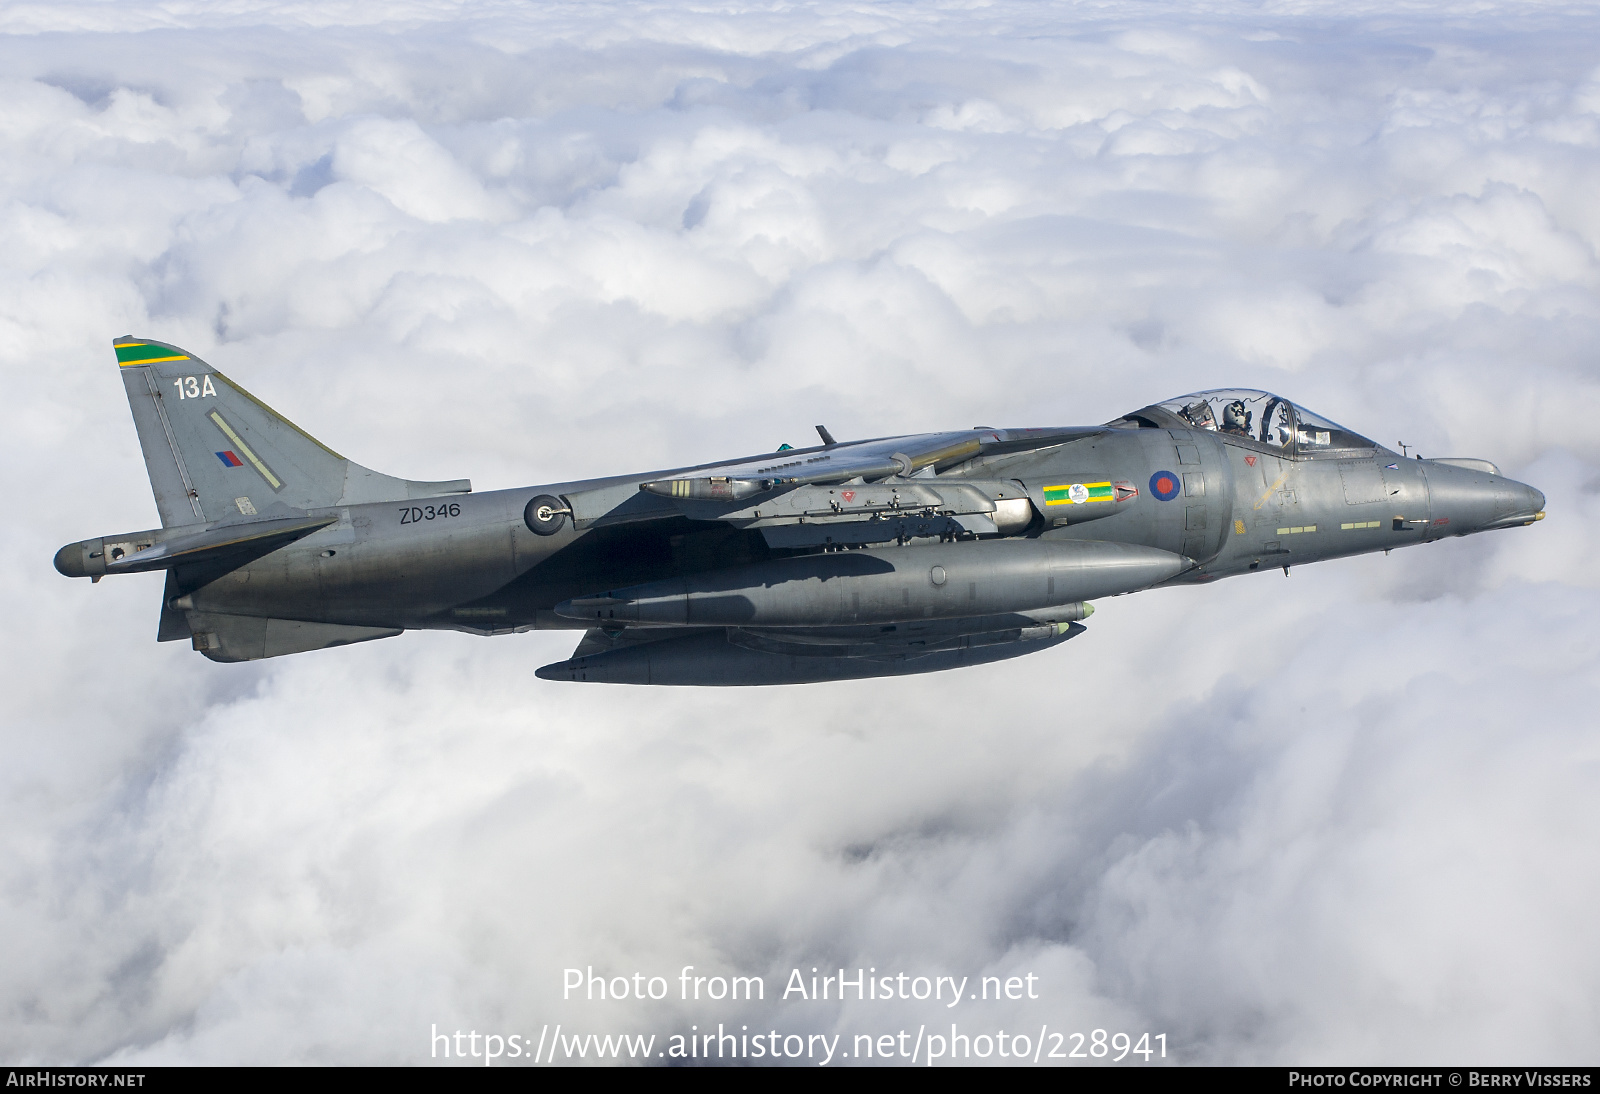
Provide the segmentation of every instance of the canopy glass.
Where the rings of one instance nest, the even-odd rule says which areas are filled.
[[[1195,393],[1157,404],[1192,428],[1213,431],[1229,438],[1268,448],[1285,455],[1306,458],[1347,458],[1370,455],[1377,446],[1371,441],[1278,395],[1253,389],[1219,389]]]

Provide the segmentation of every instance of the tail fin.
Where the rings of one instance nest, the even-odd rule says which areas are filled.
[[[420,482],[381,475],[333,452],[192,354],[169,344],[126,336],[113,342],[163,527],[201,523],[284,511],[471,492],[470,481]]]

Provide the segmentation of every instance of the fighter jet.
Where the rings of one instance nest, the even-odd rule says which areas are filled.
[[[72,542],[55,555],[56,570],[71,578],[165,571],[157,641],[187,640],[213,662],[241,662],[396,636],[409,629],[449,629],[490,636],[543,628],[583,632],[570,658],[537,670],[542,680],[677,685],[765,685],[904,675],[989,663],[1049,649],[1082,634],[1094,600],[1419,544],[1450,536],[1532,524],[1544,517],[1545,496],[1482,459],[1405,457],[1274,393],[1216,389],[1146,406],[1101,425],[967,430],[839,442],[819,425],[820,445],[659,471],[474,494],[469,481],[419,482],[375,473],[322,445],[192,353],[153,339],[123,337],[113,341],[162,527]]]

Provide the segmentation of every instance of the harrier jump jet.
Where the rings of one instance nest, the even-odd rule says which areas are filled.
[[[910,674],[997,661],[1050,648],[1082,633],[1093,600],[1529,524],[1543,518],[1544,496],[1480,459],[1407,459],[1280,396],[1253,390],[1207,391],[1144,407],[1103,425],[1057,428],[994,428],[838,442],[820,425],[821,445],[648,473],[473,494],[469,481],[421,482],[380,475],[328,449],[191,353],[155,340],[123,337],[113,343],[163,526],[68,544],[55,555],[55,568],[71,578],[165,570],[158,641],[185,639],[214,662],[245,661],[394,636],[407,629],[454,629],[488,636],[542,628],[583,632],[569,659],[537,670],[543,680],[686,685],[780,684]]]

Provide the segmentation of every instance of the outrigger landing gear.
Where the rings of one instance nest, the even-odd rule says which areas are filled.
[[[571,508],[560,499],[551,495],[539,495],[530,500],[524,511],[524,519],[527,526],[534,533],[543,536],[548,536],[559,532],[563,525],[566,517],[571,515]]]

